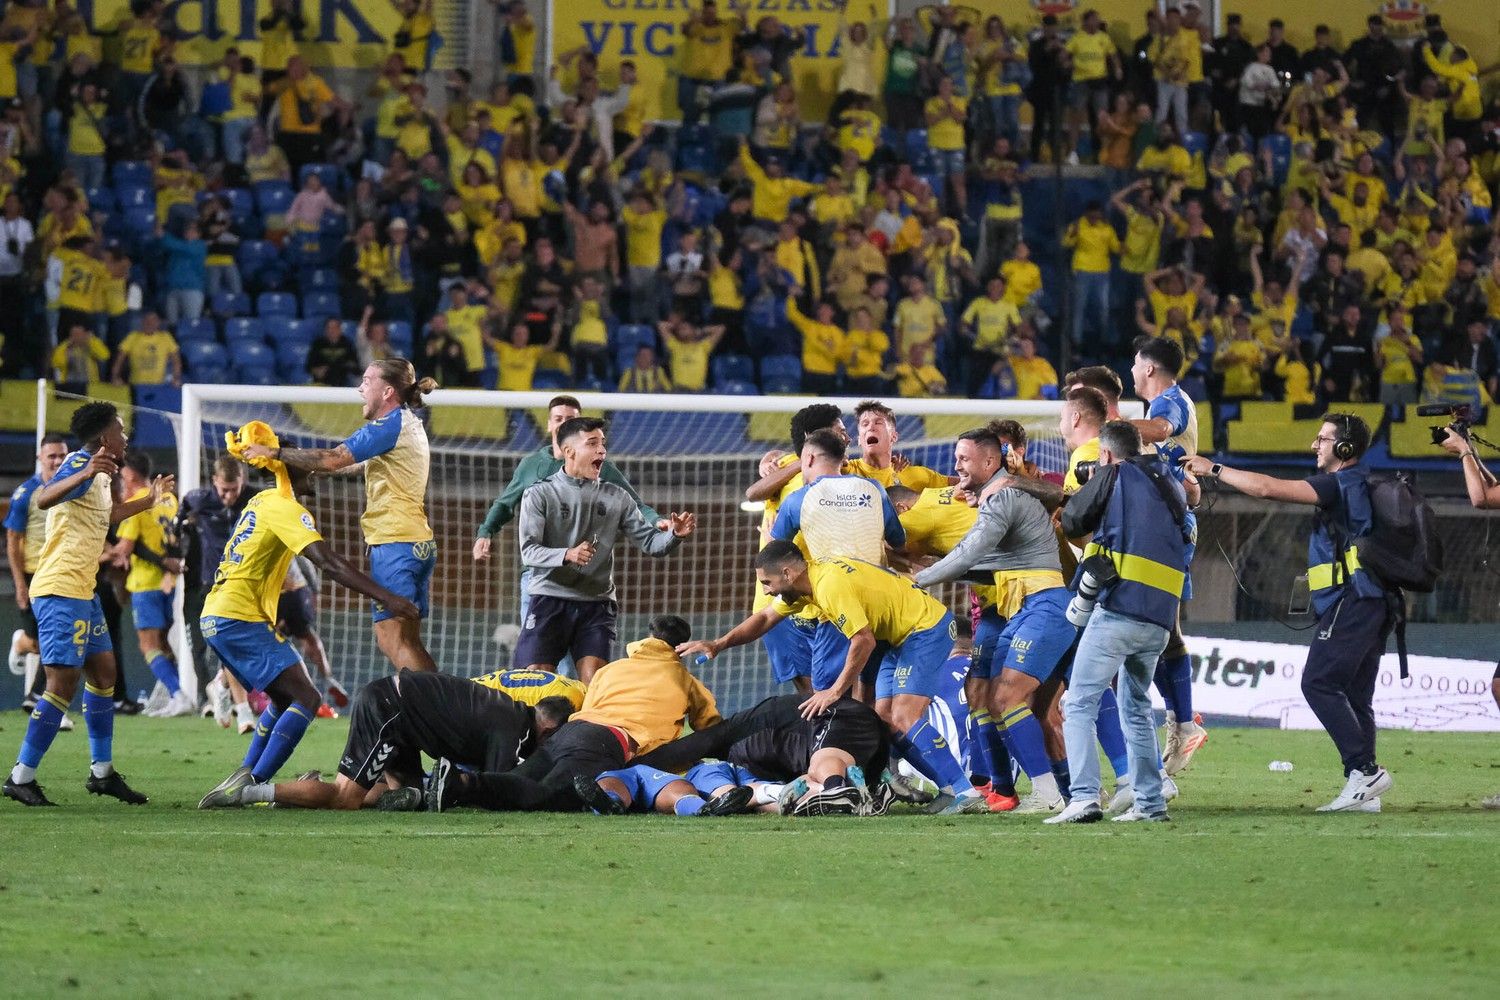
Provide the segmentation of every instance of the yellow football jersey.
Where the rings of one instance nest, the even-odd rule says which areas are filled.
[[[425,512],[425,498],[429,469],[429,444],[426,432],[417,414],[405,406],[372,420],[344,442],[356,460],[364,464],[366,487],[366,506],[361,518],[361,526],[367,544],[430,541],[434,537]]]
[[[804,484],[802,476],[799,471],[785,484],[777,495],[766,500],[760,530],[760,548],[764,548],[771,539],[771,532],[781,503]],[[758,585],[752,607],[752,613],[758,613],[771,603],[772,598],[761,591]],[[784,469],[788,466],[801,461],[797,454],[789,453],[778,459],[778,468]]]
[[[154,507],[131,516],[120,523],[117,530],[118,537],[122,540],[130,539],[135,541],[135,551],[148,550],[158,556],[164,555],[178,508],[177,498],[169,493],[160,498]],[[126,590],[131,593],[154,591],[162,586],[165,570],[133,553],[130,559],[130,567],[126,580]],[[149,495],[149,488],[143,487],[126,500],[133,501]]]
[[[947,475],[927,467],[918,465],[909,465],[898,473],[893,466],[882,469],[875,467],[861,458],[848,460],[845,464],[845,471],[850,474],[863,476],[875,481],[887,489],[897,484],[919,491],[931,488],[940,488],[952,485]]]
[[[282,585],[293,558],[309,545],[322,539],[311,514],[303,505],[272,488],[262,491],[249,501],[224,549],[212,589],[205,600],[203,615],[275,625]]]
[[[931,555],[943,556],[952,551],[977,521],[977,509],[955,498],[956,486],[922,489],[915,504],[899,516],[907,534],[908,547],[914,546]],[[996,588],[988,585],[973,585],[972,590],[984,607],[996,604]]]
[[[32,597],[55,596],[91,601],[95,593],[95,582],[109,527],[114,500],[111,476],[101,473],[83,482],[47,512],[46,537],[30,589]],[[84,469],[92,458],[92,453],[81,450],[70,455],[49,483],[65,479]]]
[[[1097,464],[1099,457],[1099,439],[1095,437],[1074,449],[1069,457],[1063,483],[1064,493],[1068,495],[1078,492],[1082,485],[1078,480],[1076,474],[1077,466],[1081,463],[1093,462]]]
[[[785,616],[808,611],[820,612],[845,635],[851,637],[868,626],[877,640],[899,645],[912,635],[936,626],[948,610],[927,592],[908,579],[890,570],[857,560],[834,559],[813,562],[807,566],[813,594],[790,605],[777,597],[773,605],[778,614]]]
[[[587,688],[582,682],[547,671],[535,670],[500,670],[473,679],[475,683],[502,692],[517,702],[534,706],[545,697],[559,696],[567,698],[575,711],[581,708]]]

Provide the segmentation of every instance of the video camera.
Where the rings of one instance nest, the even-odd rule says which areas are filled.
[[[1430,428],[1433,445],[1441,446],[1446,438],[1446,434],[1449,428],[1462,438],[1468,440],[1469,430],[1475,420],[1475,415],[1471,406],[1467,404],[1430,404],[1418,406],[1416,412],[1419,417],[1444,416],[1453,418],[1449,424]]]

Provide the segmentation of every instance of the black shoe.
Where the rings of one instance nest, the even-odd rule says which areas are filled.
[[[35,807],[49,807],[57,805],[47,799],[41,786],[34,780],[24,783],[19,783],[7,778],[3,785],[3,794],[7,797],[15,800],[26,806]]]
[[[793,811],[793,815],[798,817],[813,816],[845,815],[852,816],[860,815],[863,809],[863,798],[859,789],[851,785],[846,785],[815,793],[803,799]]]
[[[145,804],[149,801],[147,796],[131,789],[118,772],[113,771],[105,777],[90,776],[86,783],[86,789],[93,794],[110,796],[128,804],[138,805]]]
[[[891,806],[897,799],[897,795],[888,783],[881,782],[869,787],[869,796],[865,805],[865,816],[886,816]]]
[[[600,815],[616,816],[625,814],[626,808],[620,801],[603,790],[594,779],[579,774],[573,780],[574,791],[583,802],[585,807]]]
[[[29,694],[21,703],[19,707],[22,712],[29,714],[35,710],[37,700]]]
[[[424,800],[427,811],[439,813],[458,804],[457,800],[460,783],[460,774],[448,758],[438,758],[424,789]]]
[[[727,816],[750,811],[750,804],[755,794],[750,786],[736,785],[722,793],[707,800],[699,815],[710,816]]]
[[[421,789],[411,786],[404,786],[399,788],[387,790],[377,801],[376,806],[377,811],[422,811],[424,807],[424,794]]]
[[[132,700],[119,700],[114,703],[114,711],[116,715],[132,716],[140,714],[144,709],[144,705],[140,702]]]

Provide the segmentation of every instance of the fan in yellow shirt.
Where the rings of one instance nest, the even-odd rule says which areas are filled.
[[[1032,336],[1023,335],[1014,338],[1009,363],[1016,381],[1016,398],[1020,400],[1037,400],[1049,398],[1043,391],[1050,386],[1053,392],[1050,398],[1055,398],[1059,382],[1057,372],[1048,359],[1038,354],[1036,342]]]
[[[529,328],[523,323],[518,323],[513,327],[508,341],[490,341],[496,355],[499,376],[497,388],[503,391],[530,391],[533,387],[536,370],[543,355],[556,349],[559,338],[559,331],[555,328],[550,340],[544,345],[529,345]],[[479,371],[484,367],[482,352],[479,361]]]
[[[58,384],[71,387],[83,392],[88,383],[99,380],[103,363],[108,361],[110,353],[108,347],[82,323],[73,323],[68,328],[66,338],[54,349],[51,359],[54,379]]]
[[[684,321],[675,312],[672,320],[658,325],[669,363],[672,382],[677,391],[702,392],[707,390],[709,359],[725,333],[723,326],[703,327]]]
[[[1240,313],[1233,318],[1230,336],[1217,345],[1212,364],[1213,370],[1223,377],[1222,397],[1227,400],[1260,399],[1262,394],[1261,375],[1267,359],[1262,346],[1252,333],[1248,314]]]
[[[847,334],[833,322],[835,311],[833,305],[826,301],[817,302],[816,319],[811,319],[803,314],[796,303],[800,289],[794,287],[786,300],[786,318],[802,335],[803,389],[812,395],[830,395],[837,391],[837,376],[840,365],[847,355]]]
[[[118,385],[126,384],[122,374],[128,363],[130,385],[159,385],[167,382],[170,367],[172,385],[181,385],[182,363],[177,343],[171,333],[161,329],[159,315],[149,310],[141,315],[141,328],[128,334],[120,344],[110,379]]]
[[[756,219],[778,224],[787,218],[792,200],[816,194],[822,190],[822,186],[786,176],[783,163],[776,159],[770,160],[764,169],[752,158],[747,144],[742,140],[739,151],[739,162],[751,182],[752,196],[752,214]]]

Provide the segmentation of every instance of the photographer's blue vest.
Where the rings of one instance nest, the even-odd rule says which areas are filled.
[[[1363,597],[1384,597],[1385,591],[1371,575],[1361,568],[1353,540],[1368,533],[1372,527],[1372,516],[1366,469],[1357,467],[1334,472],[1339,487],[1340,501],[1336,508],[1320,511],[1308,543],[1308,581],[1313,611],[1320,616],[1344,595],[1346,586],[1352,582],[1356,596]]]
[[[1132,461],[1118,464],[1118,477],[1094,539],[1085,547],[1084,555],[1104,554],[1113,562],[1121,579],[1100,593],[1098,604],[1110,611],[1171,629],[1175,624],[1185,581],[1186,545],[1183,527],[1177,523],[1152,478]],[[1180,497],[1181,489],[1163,463],[1161,473]]]

